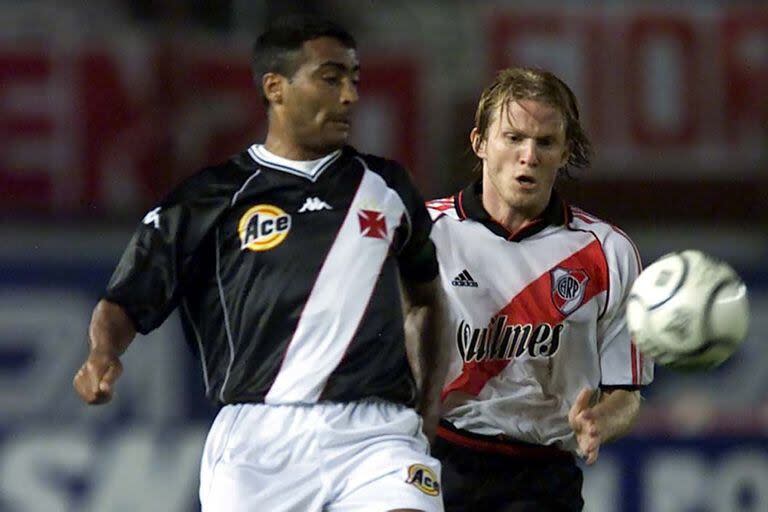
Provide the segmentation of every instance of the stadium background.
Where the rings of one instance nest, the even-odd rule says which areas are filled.
[[[477,97],[497,68],[515,63],[551,68],[573,86],[597,152],[594,167],[563,186],[567,197],[591,212],[621,225],[637,242],[646,263],[669,251],[695,247],[727,259],[743,274],[750,288],[752,325],[748,341],[734,358],[711,374],[687,376],[658,369],[656,381],[647,391],[638,427],[630,438],[603,448],[598,465],[586,471],[587,511],[717,512],[768,511],[768,352],[765,348],[768,315],[768,8],[764,2],[681,1],[677,2],[577,1],[411,1],[106,0],[98,2],[52,1],[0,1],[0,435],[0,511],[196,511],[197,470],[204,436],[213,411],[203,400],[199,366],[187,352],[175,317],[150,336],[136,341],[124,359],[126,369],[113,405],[95,410],[77,402],[70,379],[86,352],[85,338],[90,312],[136,222],[171,185],[208,162],[219,160],[260,139],[265,120],[249,74],[249,46],[268,18],[297,9],[328,12],[347,24],[359,40],[362,63],[362,101],[354,122],[355,143],[361,150],[393,156],[409,165],[427,198],[450,193],[472,177],[467,141]]]

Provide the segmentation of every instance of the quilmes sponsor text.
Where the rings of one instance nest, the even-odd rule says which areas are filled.
[[[553,325],[548,323],[530,324],[509,324],[507,315],[498,315],[492,319],[488,326],[483,328],[472,328],[466,321],[461,321],[457,330],[456,341],[459,352],[465,362],[497,360],[511,360],[522,356],[527,353],[529,357],[552,357],[558,349],[560,344],[560,337],[564,327],[562,323]]]

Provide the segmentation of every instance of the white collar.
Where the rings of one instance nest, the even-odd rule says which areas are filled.
[[[298,175],[309,179],[315,181],[326,168],[341,155],[342,149],[336,150],[321,158],[313,160],[293,160],[278,156],[268,150],[261,144],[253,144],[248,150],[249,155],[257,162],[279,170]]]

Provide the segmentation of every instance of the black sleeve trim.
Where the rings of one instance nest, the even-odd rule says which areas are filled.
[[[404,280],[415,282],[431,282],[438,275],[439,271],[435,245],[429,238],[423,245],[418,254],[405,258],[400,258],[399,263],[400,274]]]
[[[140,334],[145,335],[149,333],[153,329],[149,328],[142,327],[138,320],[138,315],[129,308],[129,306],[123,303],[118,299],[113,298],[108,295],[104,295],[99,298],[101,299],[117,305],[121,307],[131,322],[135,331]]]
[[[600,390],[615,390],[636,391],[642,389],[645,385],[608,385],[600,384]]]

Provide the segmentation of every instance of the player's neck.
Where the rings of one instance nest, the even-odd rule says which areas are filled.
[[[332,151],[319,151],[299,144],[287,137],[278,136],[268,132],[264,145],[264,149],[275,155],[286,159],[300,161],[307,161],[320,159]]]
[[[527,225],[539,219],[545,207],[535,210],[527,211],[514,207],[495,194],[484,187],[482,194],[482,200],[483,206],[493,220],[502,226],[509,232],[514,234]]]

